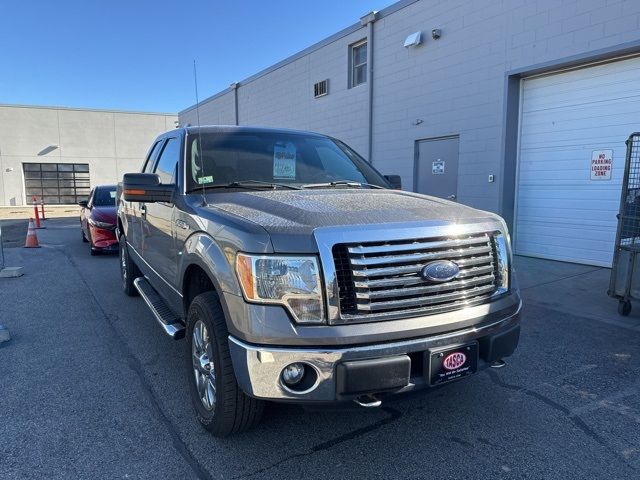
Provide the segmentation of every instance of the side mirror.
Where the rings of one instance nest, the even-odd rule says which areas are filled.
[[[87,200],[83,200],[78,202],[78,205],[83,208],[87,208],[88,206],[88,202]]]
[[[142,202],[147,203],[162,202],[171,203],[175,189],[175,184],[161,184],[159,175],[150,173],[128,173],[123,176],[122,188],[124,200],[132,202]]]
[[[401,176],[399,175],[385,175],[385,177],[393,189],[397,189],[400,190],[402,189],[402,185]]]

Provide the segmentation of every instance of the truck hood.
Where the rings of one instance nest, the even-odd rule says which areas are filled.
[[[393,229],[393,224],[439,220],[454,223],[463,223],[472,219],[495,217],[495,215],[441,199],[413,193],[394,190],[350,189],[334,188],[336,189],[218,192],[207,195],[207,209],[220,210],[261,226],[270,234],[274,250],[278,252],[314,252],[318,250],[312,233],[316,228],[341,226],[376,225],[384,224]]]

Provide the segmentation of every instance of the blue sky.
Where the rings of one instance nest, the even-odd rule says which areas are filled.
[[[46,0],[34,1],[0,0],[0,103],[46,105],[166,112],[176,112],[194,103],[193,58],[197,61],[200,99],[204,98],[354,23],[364,14],[392,4],[394,0],[296,0],[205,0],[165,1],[130,0],[92,1]]]

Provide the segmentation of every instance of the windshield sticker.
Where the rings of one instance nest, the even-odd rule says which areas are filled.
[[[203,185],[201,184],[206,184],[214,182],[213,181],[213,176],[200,176],[202,177],[198,177],[198,184]]]
[[[274,144],[274,151],[273,174],[274,179],[296,179],[296,146],[292,143],[289,142],[285,144]]]
[[[116,191],[109,191],[110,197],[110,198],[115,199],[116,197]]]

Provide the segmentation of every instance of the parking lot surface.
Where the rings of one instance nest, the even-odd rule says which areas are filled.
[[[0,478],[308,478],[561,478],[638,478],[640,468],[640,305],[627,319],[616,315],[616,302],[605,296],[609,270],[519,257],[517,261],[524,300],[521,345],[504,369],[486,371],[462,382],[384,403],[381,409],[341,408],[306,409],[286,404],[269,404],[263,423],[249,433],[221,440],[212,437],[195,421],[188,393],[185,343],[165,337],[141,299],[126,297],[120,290],[117,255],[90,257],[88,244],[82,244],[77,219],[46,220],[47,229],[38,231],[41,249],[5,248],[7,264],[26,267],[24,277],[0,280],[0,321],[10,329],[13,340],[0,346]]]

